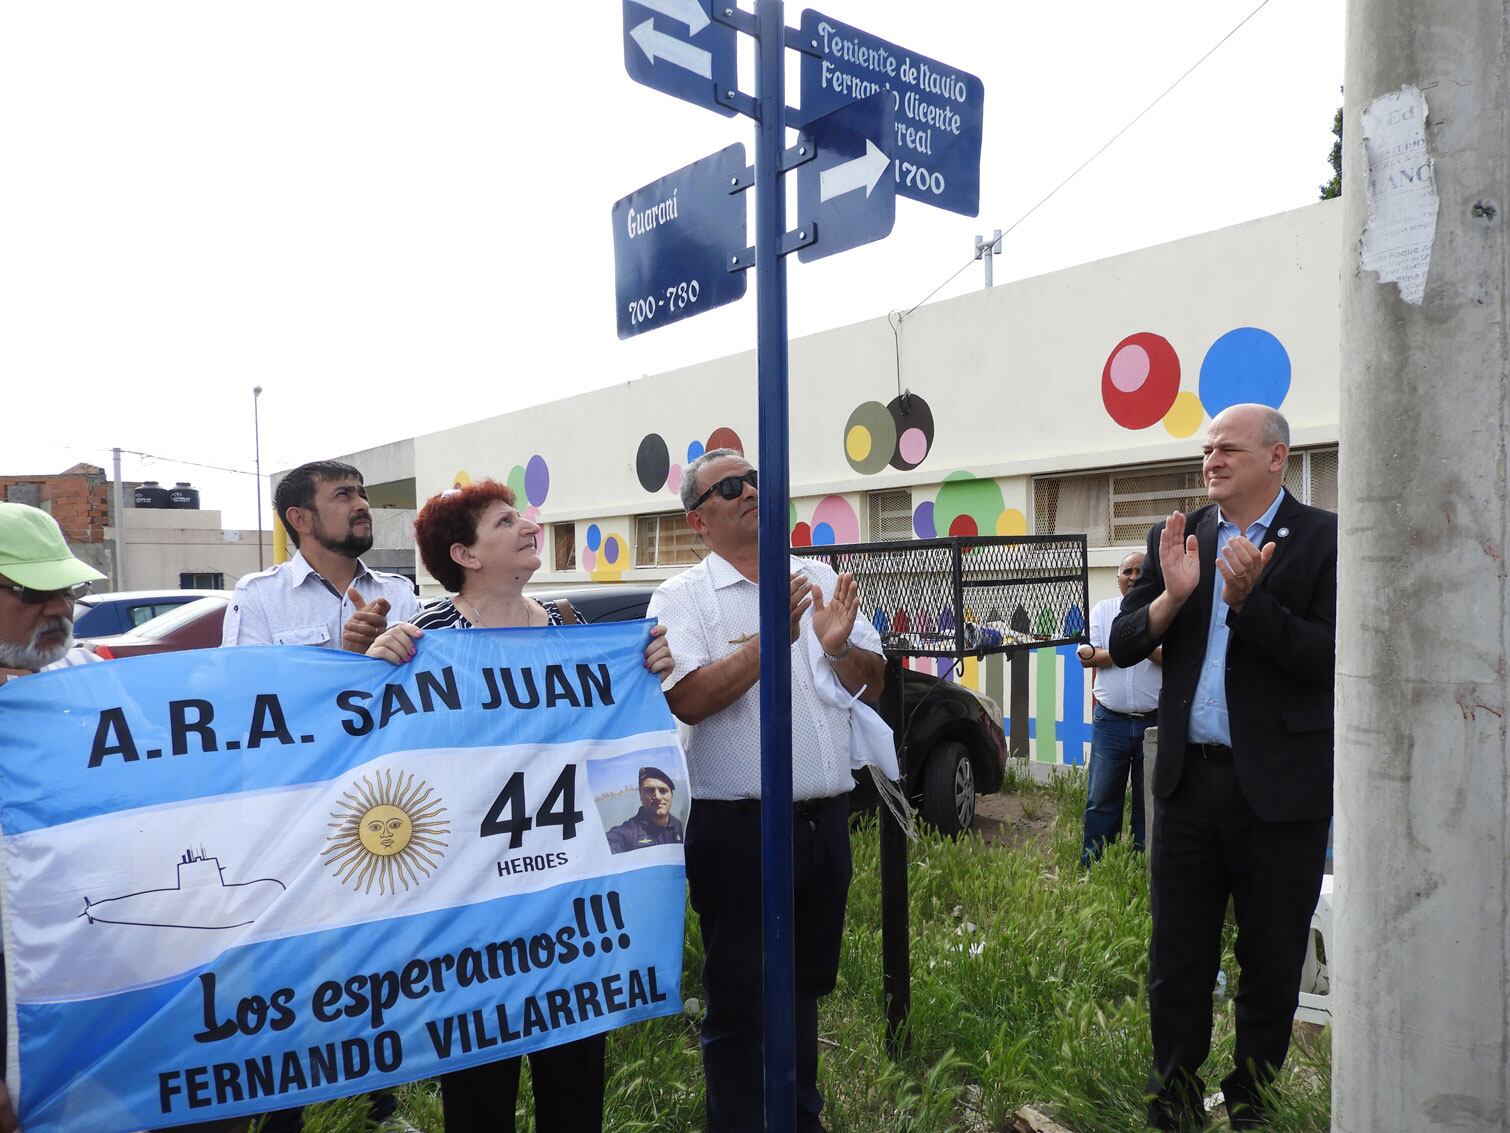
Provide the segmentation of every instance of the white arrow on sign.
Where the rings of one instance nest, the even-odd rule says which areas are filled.
[[[696,35],[711,23],[711,19],[698,0],[634,0],[638,5],[686,25],[690,35]]]
[[[668,62],[711,80],[712,74],[711,53],[656,30],[652,18],[633,28],[630,34],[653,65],[659,57]]]
[[[891,160],[867,137],[865,155],[820,171],[819,197],[821,202],[827,202],[833,198],[863,187],[868,198],[877,183],[891,165]]]

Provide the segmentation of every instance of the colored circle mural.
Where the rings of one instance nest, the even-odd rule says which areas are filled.
[[[654,493],[665,489],[674,494],[679,493],[686,465],[673,463],[669,446],[660,434],[652,433],[644,436],[638,446],[635,461],[636,476],[643,490]],[[726,427],[719,427],[713,431],[706,443],[699,439],[692,440],[686,447],[686,463],[690,464],[710,449],[724,447],[733,449],[743,455],[743,445],[737,433]]]
[[[854,470],[863,475],[876,474],[888,466],[905,471],[915,468],[927,458],[934,440],[934,423],[931,409],[924,398],[910,392],[893,399],[885,405],[875,401],[864,402],[852,410],[844,426],[842,441],[845,458]]]
[[[1230,406],[1243,403],[1258,403],[1277,409],[1285,399],[1291,383],[1291,365],[1289,355],[1278,338],[1269,332],[1255,327],[1242,327],[1230,331],[1218,338],[1209,348],[1201,365],[1199,384],[1200,400],[1207,414],[1213,417]]]
[[[925,500],[918,505],[914,512],[913,525],[915,534],[922,539],[930,539],[937,537],[937,530],[934,517],[935,503],[930,500]]]
[[[635,464],[637,478],[642,488],[649,493],[659,491],[666,483],[670,468],[670,455],[665,441],[659,434],[651,433],[642,438],[637,451]]]
[[[1163,420],[1166,429],[1172,436],[1182,439],[1190,437],[1199,429],[1203,419],[1204,411],[1198,396],[1191,391],[1183,390],[1177,396],[1173,405]]]
[[[629,558],[626,541],[617,533],[602,533],[599,549],[595,552],[586,550],[582,556],[582,565],[589,573],[592,581],[618,581],[629,564]]]
[[[845,426],[845,455],[851,467],[860,474],[869,475],[879,472],[890,463],[896,444],[896,424],[889,409],[879,402],[871,401],[861,404],[852,411]]]
[[[1161,336],[1147,332],[1139,332],[1125,338],[1112,350],[1103,368],[1102,381],[1102,399],[1107,412],[1117,424],[1128,429],[1144,429],[1162,420],[1172,407],[1179,391],[1180,375],[1179,359],[1170,343]]]
[[[737,433],[732,429],[725,427],[721,427],[714,430],[707,440],[705,451],[721,448],[730,448],[743,455],[745,454],[744,446]]]
[[[1021,510],[1014,508],[1005,508],[997,519],[994,534],[1006,536],[1006,535],[1017,536],[1027,534],[1027,520],[1025,515]]]
[[[531,456],[524,469],[523,481],[524,489],[524,498],[531,505],[538,507],[543,504],[548,492],[550,479],[548,466],[539,454]]]
[[[842,496],[830,495],[821,500],[815,508],[812,517],[812,546],[858,543],[860,534],[858,517],[852,507]]]
[[[946,477],[937,494],[932,511],[934,531],[951,535],[975,535],[983,532],[994,532],[1005,507],[1000,487],[994,479],[973,477],[969,472],[957,471]],[[968,519],[968,524],[959,522],[963,517]]]
[[[928,455],[934,439],[934,419],[928,403],[920,396],[908,392],[890,401],[887,407],[895,424],[896,432],[895,448],[890,458],[891,467],[904,471],[916,468]]]

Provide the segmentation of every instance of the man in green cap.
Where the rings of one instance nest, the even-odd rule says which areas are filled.
[[[50,667],[96,660],[94,653],[73,646],[74,600],[104,576],[72,555],[55,520],[46,511],[24,505],[0,501],[0,683]],[[19,1126],[6,1084],[0,1079],[0,1133],[10,1133]],[[4,1050],[6,1018],[3,984],[0,980],[0,1050]]]
[[[74,601],[105,576],[74,556],[69,550],[57,522],[47,512],[25,505],[0,501],[0,683],[53,666],[76,664],[97,659],[93,652],[73,646]]]

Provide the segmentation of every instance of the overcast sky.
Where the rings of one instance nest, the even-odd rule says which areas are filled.
[[[126,458],[127,478],[192,479],[233,527],[254,522],[253,478],[193,467],[187,461],[252,469],[252,387],[259,384],[264,471],[454,425],[754,346],[755,289],[741,302],[621,343],[616,337],[611,204],[634,189],[737,140],[753,149],[752,128],[635,84],[624,71],[621,3],[407,2],[101,0],[0,6],[0,372],[8,404],[0,474],[54,472],[83,459],[109,468],[112,445],[167,459]],[[980,217],[967,218],[901,198],[889,239],[788,271],[793,336],[910,308],[972,258],[975,234],[1009,227],[1255,9],[1260,0],[1090,0],[1054,5],[1008,0],[834,0],[820,11],[983,79],[985,94]],[[1001,283],[1290,209],[1318,198],[1343,71],[1343,0],[1271,0],[1139,123],[1010,234],[994,271]],[[972,262],[934,301],[982,286],[982,266]],[[749,51],[743,52],[740,89],[754,91]]]

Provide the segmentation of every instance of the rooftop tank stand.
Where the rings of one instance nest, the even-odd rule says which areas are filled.
[[[991,654],[1009,654],[1086,641],[1089,603],[1086,536],[985,536],[794,548],[795,555],[822,559],[836,571],[855,575],[862,614],[868,612],[881,637],[887,664],[887,700],[895,729],[901,789],[906,794],[904,657],[982,658]],[[882,807],[880,848],[881,868],[883,984],[888,1052],[896,1059],[906,1050],[905,1025],[910,1008],[910,964],[906,838],[897,823],[888,821]],[[1028,725],[1014,696],[1010,725],[1015,736]]]

